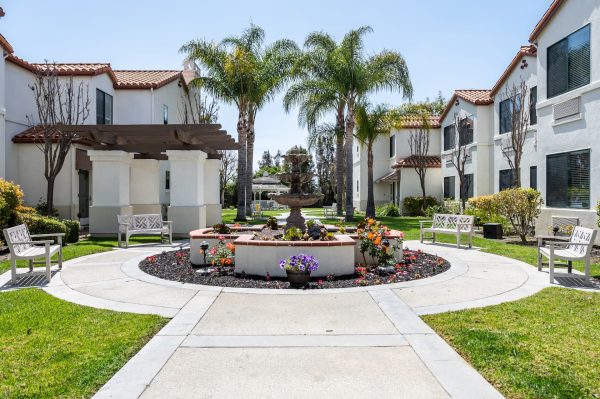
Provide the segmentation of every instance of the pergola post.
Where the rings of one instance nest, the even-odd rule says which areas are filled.
[[[134,159],[131,165],[130,199],[133,210],[133,214],[160,214],[162,210],[160,202],[160,188],[159,161],[154,159]]]
[[[216,190],[218,194],[218,186],[206,189],[205,184],[205,165],[207,154],[199,150],[167,150],[166,154],[170,163],[170,204],[167,218],[173,222],[173,234],[179,237],[183,236],[187,237],[190,231],[206,227],[206,220],[205,191]]]
[[[133,154],[117,150],[88,150],[88,154],[92,163],[92,204],[90,208],[90,235],[116,235],[118,230],[117,215],[132,214],[132,207],[130,203],[130,165],[133,158]]]
[[[206,226],[212,226],[222,221],[221,214],[222,206],[220,202],[220,177],[221,159],[208,159],[205,161],[204,174],[204,203],[206,207]]]

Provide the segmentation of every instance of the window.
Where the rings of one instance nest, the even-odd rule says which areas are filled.
[[[455,179],[454,175],[449,177],[444,177],[444,198],[447,199],[445,198],[455,199]]]
[[[530,188],[537,190],[537,166],[531,166],[530,169]]]
[[[590,80],[590,25],[587,25],[548,48],[547,53],[547,97],[550,98],[588,84]]]
[[[444,141],[444,150],[450,150],[454,148],[455,146],[455,126],[453,125],[449,125],[444,128],[444,133],[443,137]]]
[[[512,106],[511,99],[507,99],[500,102],[499,109],[499,133],[502,134],[510,132],[512,129]]]
[[[463,190],[464,197],[465,199],[472,198],[474,195],[474,191],[473,174],[466,174],[465,177],[464,185]]]
[[[389,155],[390,157],[394,157],[395,155],[395,135],[391,135],[389,141]]]
[[[390,194],[391,202],[395,204],[396,202],[395,193],[396,195],[396,182],[392,182],[392,183],[390,186]]]
[[[529,98],[529,119],[530,125],[536,125],[537,123],[537,112],[536,108],[537,100],[537,86],[535,86],[530,89]]]
[[[499,170],[499,191],[501,191],[512,188],[514,185],[514,179],[513,170],[511,169],[507,169],[503,170]]]
[[[111,125],[113,122],[113,97],[106,93],[101,90],[97,89],[96,92],[96,106],[97,118],[96,123],[99,125]]]
[[[473,120],[469,118],[463,118],[460,122],[460,130],[459,145],[462,146],[473,143]]]
[[[546,202],[548,207],[590,209],[590,149],[558,154],[548,155],[546,159]]]
[[[167,105],[163,105],[163,124],[168,124],[168,107]]]
[[[166,171],[165,172],[165,190],[170,190],[170,171],[168,170]]]
[[[359,180],[356,181],[356,187],[357,195],[358,197],[359,187]]]

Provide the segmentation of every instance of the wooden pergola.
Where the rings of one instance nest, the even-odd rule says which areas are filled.
[[[56,127],[61,131],[75,134],[81,139],[89,140],[92,144],[92,150],[119,151],[135,153],[135,159],[151,159],[166,160],[165,150],[199,150],[204,152],[208,155],[208,159],[221,159],[218,150],[236,150],[240,147],[220,124],[137,124],[135,125],[60,125]]]

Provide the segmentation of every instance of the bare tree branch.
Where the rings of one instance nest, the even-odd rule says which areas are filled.
[[[459,187],[462,210],[464,211],[466,203],[467,197],[466,175],[465,171],[467,162],[471,159],[471,154],[468,145],[472,142],[473,136],[473,121],[467,116],[462,117],[459,113],[455,113],[453,126],[454,130],[454,145],[449,155],[451,164],[455,167],[459,178]]]
[[[47,213],[52,214],[54,199],[54,183],[64,164],[65,160],[74,140],[78,138],[77,134],[61,130],[61,125],[72,125],[83,124],[90,114],[90,107],[89,86],[82,81],[76,85],[73,76],[69,76],[64,79],[59,78],[57,65],[46,62],[37,68],[34,84],[30,86],[34,94],[37,111],[37,118],[32,115],[27,116],[28,122],[34,134],[34,142],[44,155],[44,176],[47,181]]]

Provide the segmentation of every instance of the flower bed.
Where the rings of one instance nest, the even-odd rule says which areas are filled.
[[[166,252],[147,258],[140,263],[141,270],[156,277],[174,281],[224,287],[279,289],[286,289],[290,287],[285,277],[263,276],[252,276],[244,274],[235,274],[233,265],[227,265],[212,267],[210,273],[201,273],[192,267],[189,258],[190,250]],[[404,250],[404,261],[394,266],[395,272],[390,274],[383,273],[375,266],[357,264],[354,268],[354,274],[338,277],[331,275],[320,277],[311,278],[308,289],[344,288],[388,284],[430,277],[448,270],[451,266],[445,259],[429,254],[418,251]],[[274,266],[279,269],[278,261]]]

